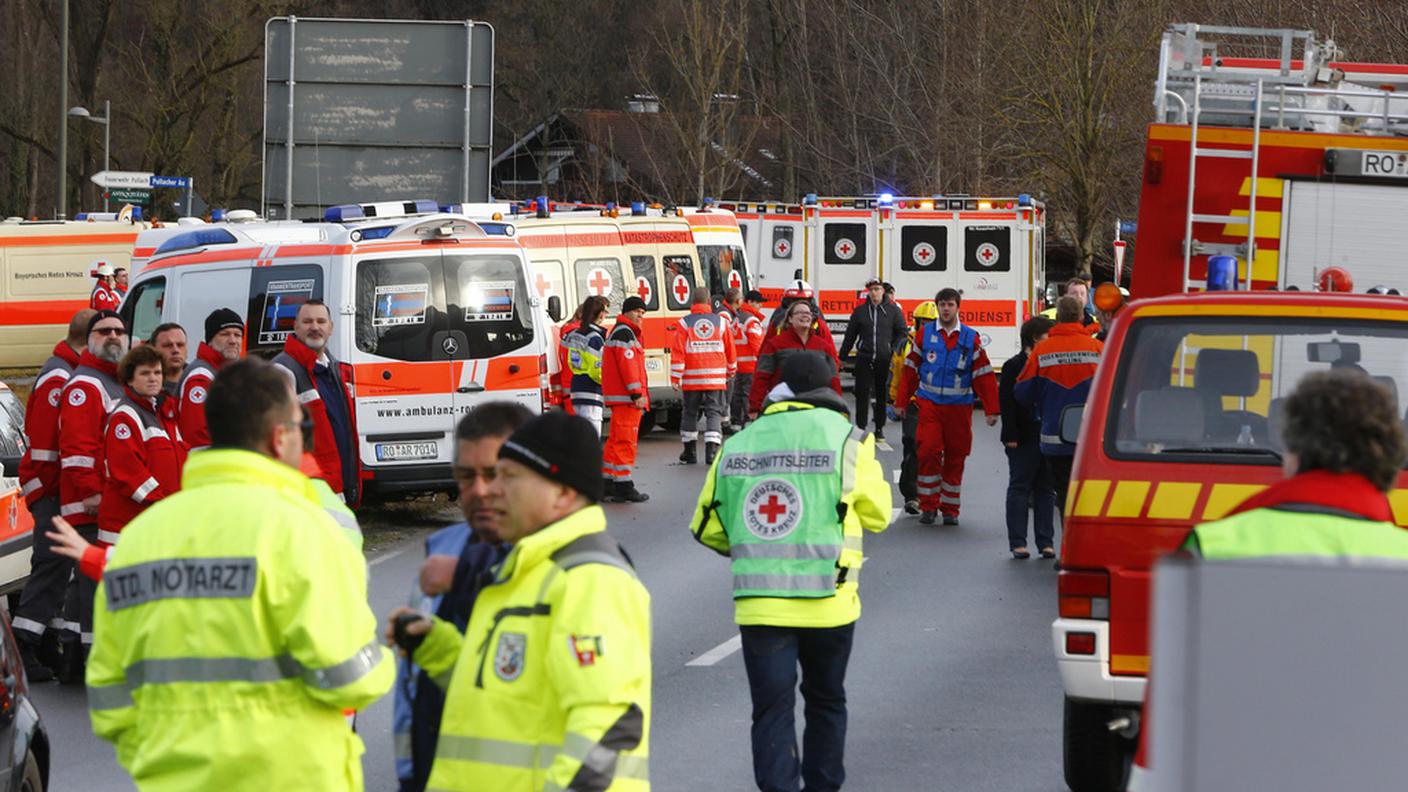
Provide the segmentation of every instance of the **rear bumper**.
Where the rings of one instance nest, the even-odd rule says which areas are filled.
[[[670,387],[649,387],[650,406],[652,410],[659,411],[682,407],[682,393]]]
[[[1145,696],[1146,678],[1142,676],[1115,676],[1110,674],[1109,625],[1107,621],[1059,618],[1052,623],[1053,646],[1065,694],[1070,698],[1109,703],[1141,705]],[[1066,634],[1072,632],[1094,633],[1096,637],[1096,651],[1094,655],[1071,655],[1066,652]]]
[[[455,493],[457,488],[452,475],[451,464],[437,464],[384,466],[364,468],[373,476],[362,481],[364,498],[371,498],[440,492]]]

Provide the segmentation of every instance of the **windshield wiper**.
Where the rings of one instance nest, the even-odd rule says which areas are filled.
[[[1270,457],[1279,462],[1284,458],[1281,453],[1270,447],[1258,446],[1204,446],[1200,447],[1168,447],[1161,449],[1160,453],[1197,453],[1265,456]]]

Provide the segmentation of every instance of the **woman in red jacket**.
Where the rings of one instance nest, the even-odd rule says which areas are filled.
[[[121,528],[151,504],[177,491],[186,451],[175,422],[161,415],[156,408],[156,400],[163,388],[162,355],[148,344],[130,350],[118,365],[118,378],[125,386],[123,395],[109,416],[104,435],[105,483],[98,513],[98,539],[100,544],[116,544]]]
[[[790,355],[802,353],[825,355],[829,360],[833,374],[831,388],[841,394],[839,375],[840,363],[834,343],[830,335],[817,332],[813,329],[813,321],[817,319],[809,303],[805,301],[796,301],[789,306],[785,315],[784,327],[781,331],[766,338],[758,354],[752,386],[749,395],[749,411],[751,416],[761,412],[769,392],[781,381],[779,376],[783,360]]]

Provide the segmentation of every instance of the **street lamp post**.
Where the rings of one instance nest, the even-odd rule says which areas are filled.
[[[67,115],[71,117],[86,119],[104,126],[104,171],[109,170],[110,158],[110,145],[111,117],[110,100],[104,100],[104,115],[100,117],[93,117],[85,107],[74,107],[69,109]],[[109,211],[111,206],[106,187],[104,193],[104,210]]]

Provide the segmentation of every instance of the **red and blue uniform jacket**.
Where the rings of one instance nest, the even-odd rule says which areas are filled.
[[[1092,337],[1087,329],[1079,323],[1062,323],[1053,327],[1048,336],[1034,348],[1014,387],[1016,400],[1034,410],[1041,420],[1040,443],[1042,453],[1057,456],[1074,456],[1075,445],[1061,441],[1059,430],[1062,412],[1067,406],[1083,404],[1087,401],[1092,380],[1096,371],[1104,343]]]

